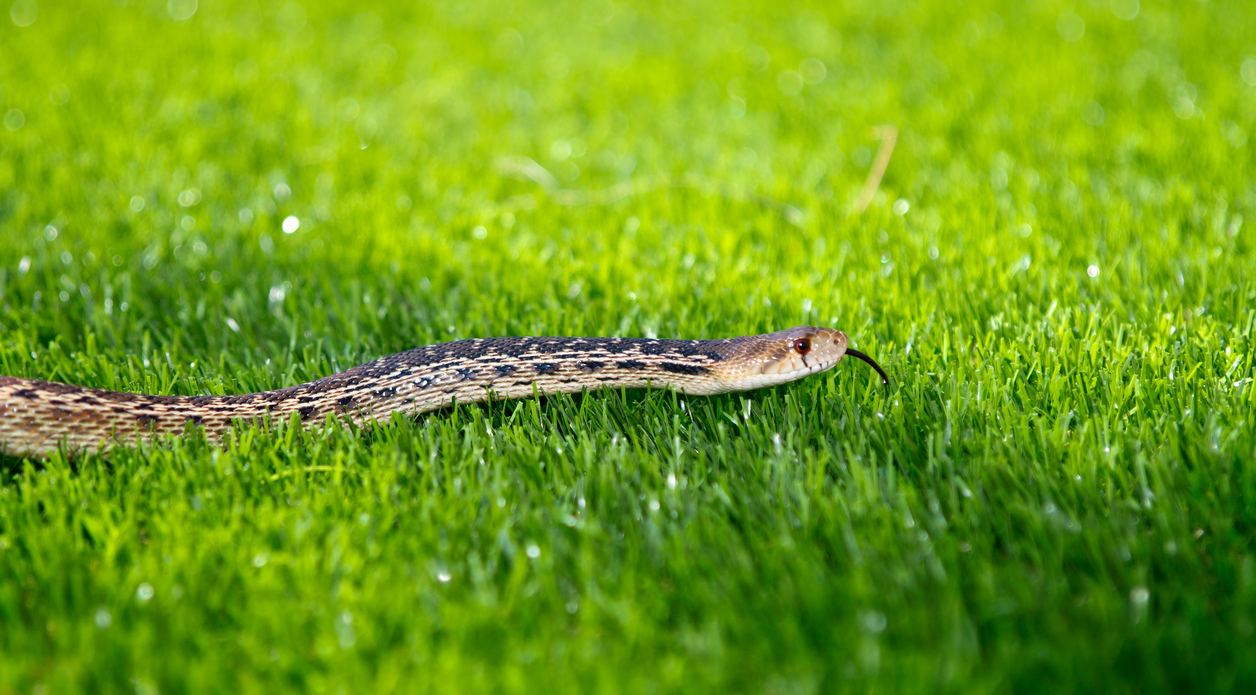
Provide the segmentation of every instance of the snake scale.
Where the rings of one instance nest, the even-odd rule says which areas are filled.
[[[711,340],[683,340],[622,338],[514,337],[471,339],[426,346],[388,356],[312,382],[266,392],[224,396],[159,396],[110,391],[15,377],[0,377],[0,452],[9,455],[46,456],[61,447],[70,452],[101,449],[114,444],[128,445],[200,427],[209,441],[217,444],[235,423],[299,418],[304,426],[325,422],[329,415],[349,419],[360,425],[389,419],[394,412],[412,415],[467,402],[580,392],[605,388],[670,388],[689,395],[709,395],[755,389],[788,382],[830,369],[848,354],[870,363],[888,385],[884,371],[869,357],[848,347],[848,337],[839,330],[803,326],[770,334]]]

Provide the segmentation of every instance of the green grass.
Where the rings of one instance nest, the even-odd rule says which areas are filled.
[[[192,437],[93,457],[0,461],[0,692],[746,692],[1238,692],[1256,690],[1256,429],[1254,425],[1256,21],[1244,2],[1086,1],[1074,3],[695,3],[521,2],[378,6],[339,1],[298,5],[205,0],[186,22],[187,0],[39,3],[36,21],[20,0],[0,30],[0,373],[152,393],[233,393],[289,386],[409,347],[463,337],[536,334],[725,337],[810,323],[842,328],[892,374],[888,391],[857,361],[784,388],[707,399],[631,391],[455,408],[369,430],[246,431],[219,449]],[[689,176],[726,182],[728,187],[646,187],[618,201],[578,206],[501,172],[499,157],[530,156],[575,192]],[[882,123],[900,129],[892,162],[868,210],[855,210]]]

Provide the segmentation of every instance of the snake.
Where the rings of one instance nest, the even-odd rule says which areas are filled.
[[[0,376],[0,453],[11,456],[45,457],[60,449],[69,453],[99,451],[115,445],[135,445],[199,428],[210,443],[219,445],[232,427],[242,423],[297,422],[304,428],[339,417],[361,426],[388,421],[394,413],[412,416],[460,403],[587,392],[610,388],[665,388],[696,397],[757,389],[790,382],[828,370],[849,355],[871,364],[888,387],[888,375],[870,356],[849,347],[848,335],[836,329],[801,326],[773,333],[721,339],[684,340],[622,337],[504,337],[467,339],[425,346],[387,356],[308,383],[243,395],[150,395],[106,390],[11,376]]]

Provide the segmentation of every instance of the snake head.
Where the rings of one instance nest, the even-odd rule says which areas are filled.
[[[802,326],[788,330],[764,335],[751,336],[735,341],[725,362],[721,365],[722,377],[735,390],[749,390],[792,381],[830,369],[840,361],[847,351],[848,339],[843,332],[831,329]]]
[[[748,390],[789,382],[830,369],[849,354],[872,365],[880,375],[884,383],[888,385],[888,376],[869,356],[848,347],[849,340],[846,334],[838,330],[808,326],[800,326],[785,331],[749,337],[737,341],[722,369],[725,382],[734,390]]]

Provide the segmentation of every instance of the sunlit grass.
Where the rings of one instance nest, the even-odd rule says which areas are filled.
[[[890,390],[859,362],[784,388],[708,399],[641,391],[460,407],[363,431],[243,431],[218,448],[190,436],[147,449],[0,464],[0,689],[32,691],[746,691],[1246,691],[1256,686],[1256,444],[1252,385],[1256,198],[1249,134],[1256,134],[1256,27],[1243,3],[919,3],[901,6],[555,3],[367,7],[359,3],[201,3],[188,20],[183,0],[57,6],[21,0],[0,24],[0,373],[152,393],[236,393],[298,384],[409,347],[464,337],[535,334],[725,337],[810,323],[841,328],[891,372]],[[504,158],[530,157],[565,191],[635,190],[615,202],[559,196],[501,166]],[[867,211],[855,209],[885,123],[900,133],[891,163]]]

